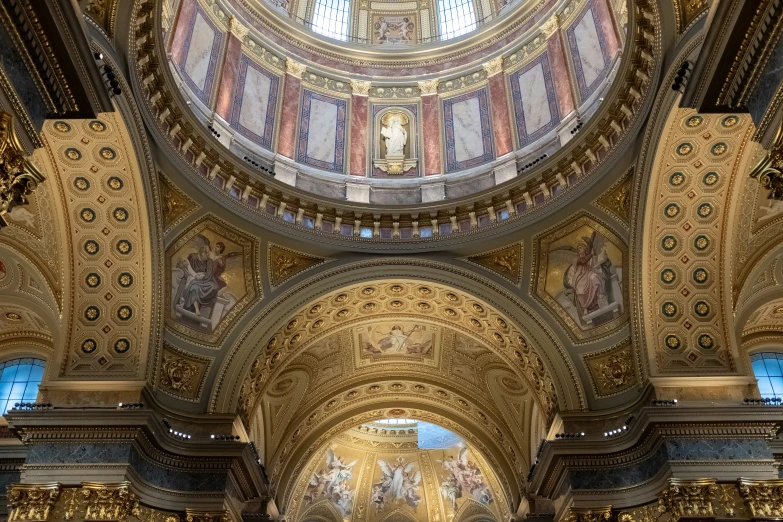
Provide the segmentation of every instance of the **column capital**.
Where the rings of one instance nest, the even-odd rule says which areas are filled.
[[[483,69],[486,71],[488,76],[492,76],[503,71],[503,56],[498,56],[482,64]]]
[[[353,95],[368,96],[371,85],[371,81],[363,81],[355,80],[351,79],[350,81]]]
[[[234,34],[242,42],[247,35],[250,30],[240,23],[235,17],[231,17],[228,23],[228,27],[229,33]]]
[[[439,84],[439,79],[434,79],[426,80],[417,82],[422,95],[428,95],[437,94],[437,88]]]
[[[296,78],[301,79],[307,67],[303,64],[295,61],[290,58],[286,58],[286,73],[295,77]]]
[[[555,33],[559,30],[560,24],[559,15],[555,14],[549,18],[541,25],[540,30],[544,38],[548,39],[551,35]]]

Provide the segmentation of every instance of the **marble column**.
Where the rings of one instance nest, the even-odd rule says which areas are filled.
[[[231,113],[233,105],[233,100],[239,69],[239,65],[242,53],[242,43],[245,37],[248,33],[248,29],[238,23],[235,18],[231,18],[229,22],[229,31],[227,37],[226,50],[225,54],[218,86],[215,112],[227,122],[230,122]]]
[[[281,121],[279,131],[277,151],[280,154],[294,160],[295,150],[297,121],[299,110],[301,82],[302,75],[305,71],[305,65],[294,61],[289,58],[286,61],[286,72],[282,104],[283,102],[284,112]]]
[[[609,4],[609,0],[595,0],[594,7],[598,16],[599,22],[598,30],[600,30],[604,36],[608,48],[607,50],[610,57],[614,58],[620,49],[618,36],[611,11],[612,8]]]
[[[422,123],[421,127],[422,131],[424,154],[424,175],[435,175],[441,173],[441,141],[439,107],[439,101],[437,93],[438,79],[417,82],[421,92],[422,110]]]
[[[549,62],[552,79],[554,86],[561,120],[565,118],[576,109],[575,98],[572,89],[568,63],[565,54],[566,50],[556,16],[551,18],[548,24],[542,27],[542,31],[547,39],[547,54]]]
[[[178,12],[171,30],[173,34],[170,47],[171,58],[174,63],[180,63],[184,49],[184,45],[189,28],[189,22],[196,8],[196,0],[181,0]]]
[[[512,152],[513,146],[507,98],[507,92],[505,80],[505,76],[503,73],[503,57],[499,56],[482,65],[488,76],[489,92],[493,131],[496,150],[496,156],[500,157]]]
[[[358,176],[367,176],[367,152],[370,145],[368,138],[368,98],[371,82],[351,80],[352,91],[351,106],[351,126],[350,135],[351,139],[350,156],[350,174]]]

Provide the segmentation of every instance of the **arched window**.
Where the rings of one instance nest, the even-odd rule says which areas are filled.
[[[315,6],[312,19],[311,27],[314,32],[339,40],[348,40],[349,5],[348,0],[316,0]]]
[[[783,397],[783,353],[767,352],[753,354],[750,358],[755,376],[758,381],[758,387],[762,398],[770,398]]]
[[[18,402],[27,401],[36,401],[39,385],[42,379],[45,365],[45,361],[34,358],[18,358],[0,363],[0,414],[4,414]]]
[[[470,32],[476,29],[477,25],[476,16],[474,8],[473,0],[438,0],[438,12],[440,24],[440,38],[444,40],[453,38]]]

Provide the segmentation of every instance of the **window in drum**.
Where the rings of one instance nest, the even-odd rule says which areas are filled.
[[[313,31],[328,37],[344,41],[348,40],[349,5],[348,0],[316,0],[311,26]]]
[[[438,10],[440,25],[440,38],[443,40],[449,39],[466,34],[476,29],[477,25],[476,16],[473,0],[438,0]]]
[[[754,374],[758,381],[758,387],[762,398],[783,398],[783,353],[767,352],[754,354],[750,357]]]
[[[18,402],[35,402],[38,394],[38,388],[43,376],[45,361],[34,358],[18,358],[0,363],[0,414],[4,414]]]

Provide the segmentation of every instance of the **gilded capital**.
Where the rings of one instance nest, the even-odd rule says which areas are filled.
[[[783,517],[783,479],[763,480],[756,480],[740,479],[739,490],[745,502],[748,506],[754,519],[767,518],[776,518],[778,519]]]
[[[418,86],[420,90],[422,95],[426,95],[437,94],[437,90],[439,83],[439,79],[432,79],[430,80],[418,81]]]
[[[715,479],[683,480],[671,478],[669,482],[667,488],[659,494],[659,510],[663,513],[669,513],[678,518],[687,517],[714,516],[713,501],[718,497],[719,489]]]
[[[559,18],[557,14],[556,14],[546,20],[541,26],[540,30],[542,35],[547,38],[559,30],[560,23]]]
[[[489,61],[482,64],[483,69],[485,70],[488,76],[492,76],[503,71],[503,57],[499,56],[494,58]]]
[[[295,61],[290,58],[286,58],[286,73],[291,75],[299,79],[301,79],[307,67],[303,64]]]
[[[16,135],[13,126],[13,120],[10,114],[3,112],[0,115],[0,227],[5,227],[7,223],[4,216],[12,211],[14,207],[25,205],[29,203],[28,198],[44,178],[40,172],[30,161]]]
[[[126,481],[119,483],[105,483],[83,482],[81,492],[86,507],[85,520],[116,520],[123,522],[127,520],[129,516],[138,514],[140,510],[137,497],[129,489],[130,483]]]
[[[611,511],[612,507],[608,505],[607,507],[588,509],[574,508],[570,508],[568,517],[566,518],[567,522],[609,522],[612,517]]]
[[[365,81],[351,80],[351,86],[353,94],[357,95],[368,96],[371,85],[371,81]]]
[[[228,27],[229,33],[234,34],[242,42],[247,35],[250,30],[241,24],[235,17],[229,19]]]
[[[9,522],[19,521],[38,522],[44,522],[48,520],[51,512],[60,496],[61,486],[58,482],[47,484],[15,484],[8,486]]]

